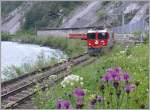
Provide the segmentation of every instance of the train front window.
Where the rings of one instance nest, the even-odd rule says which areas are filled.
[[[106,33],[98,33],[98,39],[107,39],[108,37]]]
[[[96,33],[87,33],[88,40],[89,39],[96,39]]]

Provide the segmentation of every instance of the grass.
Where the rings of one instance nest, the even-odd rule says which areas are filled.
[[[104,10],[100,10],[95,14],[98,16],[99,20],[103,19],[106,15],[105,11]]]
[[[149,89],[148,80],[149,82],[148,73],[148,44],[140,44],[135,46],[131,46],[125,53],[120,53],[120,51],[124,51],[124,47],[120,45],[115,46],[113,50],[108,54],[100,56],[102,57],[97,58],[97,61],[93,64],[91,64],[85,67],[76,68],[72,69],[72,74],[75,74],[80,76],[84,78],[83,83],[84,81],[84,85],[81,87],[87,90],[86,95],[84,98],[84,108],[88,108],[88,106],[91,95],[97,94],[102,95],[99,91],[99,77],[105,74],[107,68],[112,68],[117,66],[121,67],[123,71],[128,72],[132,77],[132,81],[130,82],[134,83],[137,81],[141,82],[140,83],[136,90],[130,94],[130,99],[128,102],[128,108],[135,108],[133,109],[140,108],[144,108],[142,107],[148,108],[148,93]],[[47,90],[38,92],[33,99],[36,103],[39,109],[49,109],[56,108],[56,100],[58,97],[62,97],[63,99],[67,99],[69,98],[63,94],[68,93],[70,94],[75,87],[71,86],[63,88],[61,86],[59,82],[54,88],[50,87]],[[120,107],[125,109],[126,107],[126,98],[125,100],[124,98],[123,103]],[[72,98],[71,101],[73,105],[74,108],[75,106],[75,99]],[[115,99],[111,101],[107,100],[111,103],[115,104]],[[109,99],[109,96],[106,96],[106,99]],[[101,106],[103,109],[103,104]],[[53,90],[53,94],[51,94],[52,92]],[[108,108],[110,107],[106,107],[104,108]],[[114,108],[116,107],[111,107]]]

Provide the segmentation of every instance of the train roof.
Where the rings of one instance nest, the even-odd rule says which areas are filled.
[[[88,31],[88,33],[92,33],[99,32],[108,32],[108,30],[107,29],[99,30],[92,30],[92,29]]]

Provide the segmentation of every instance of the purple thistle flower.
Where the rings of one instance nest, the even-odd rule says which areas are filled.
[[[109,75],[110,74],[113,80],[118,81],[123,80],[122,74],[121,76],[122,71],[120,67],[116,67],[114,70],[110,69],[107,71]]]
[[[82,109],[84,105],[85,104],[77,104],[76,107],[78,109]]]
[[[121,67],[117,67],[113,70],[117,73],[120,74],[122,71]]]
[[[82,109],[83,105],[84,105],[83,102],[83,97],[79,97],[77,98],[76,107],[78,109]]]
[[[96,108],[96,104],[97,100],[95,98],[91,100],[89,106],[91,109],[95,109]]]
[[[125,89],[124,87],[125,92],[129,93],[133,91],[134,90],[136,86],[133,84],[129,84],[125,86]]]
[[[108,73],[110,73],[114,71],[112,68],[109,68],[105,71]]]
[[[119,76],[118,72],[117,72],[113,70],[109,70],[108,72],[107,70],[107,74],[109,74],[109,76],[110,76],[114,79],[118,74]]]
[[[83,102],[83,98],[81,97],[77,99],[77,103],[75,104],[81,105]]]
[[[97,96],[96,98],[98,102],[100,102],[104,100],[104,97],[100,96]]]
[[[130,77],[128,73],[124,73],[123,76],[124,80],[127,81],[131,78]]]
[[[121,74],[119,74],[115,77],[114,78],[115,81],[119,81],[123,80],[123,78]]]
[[[68,109],[72,108],[70,102],[66,100],[58,99],[56,103],[56,108],[59,109]]]
[[[101,79],[104,81],[108,81],[112,80],[112,78],[110,74],[108,73],[104,75]]]
[[[56,107],[57,109],[61,109],[61,104],[63,100],[62,99],[58,99],[56,103]]]
[[[121,69],[120,67],[117,67],[114,69],[111,68],[107,69],[106,73],[102,78],[103,81],[109,81],[113,79],[113,80],[118,81],[123,80],[123,79],[121,75],[122,70]]]
[[[117,71],[116,73],[115,71],[111,73],[111,75],[113,79],[119,75]]]
[[[62,101],[61,105],[61,109],[70,109],[71,107],[71,105],[69,101],[65,100],[63,101]]]
[[[75,95],[73,96],[79,97],[83,97],[85,95],[85,91],[84,93],[83,89],[79,88],[77,88],[75,89],[73,94]]]

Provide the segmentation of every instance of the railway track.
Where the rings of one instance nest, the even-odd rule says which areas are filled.
[[[39,83],[41,88],[41,89],[45,89],[48,85],[44,83],[48,81],[50,76],[52,75],[56,75],[58,77],[53,81],[56,82],[61,79],[69,73],[66,72],[68,68],[68,64],[71,65],[72,65],[72,67],[90,64],[91,63],[95,61],[95,59],[91,59],[89,55],[87,53],[80,55],[69,60],[61,63],[56,64],[53,66],[43,68],[40,70],[35,71],[21,76],[17,78],[4,82],[2,82],[1,87],[1,108],[7,109],[8,108],[15,108],[20,104],[24,102],[29,98],[34,95],[37,91],[33,91],[35,90],[33,89],[37,83]]]

